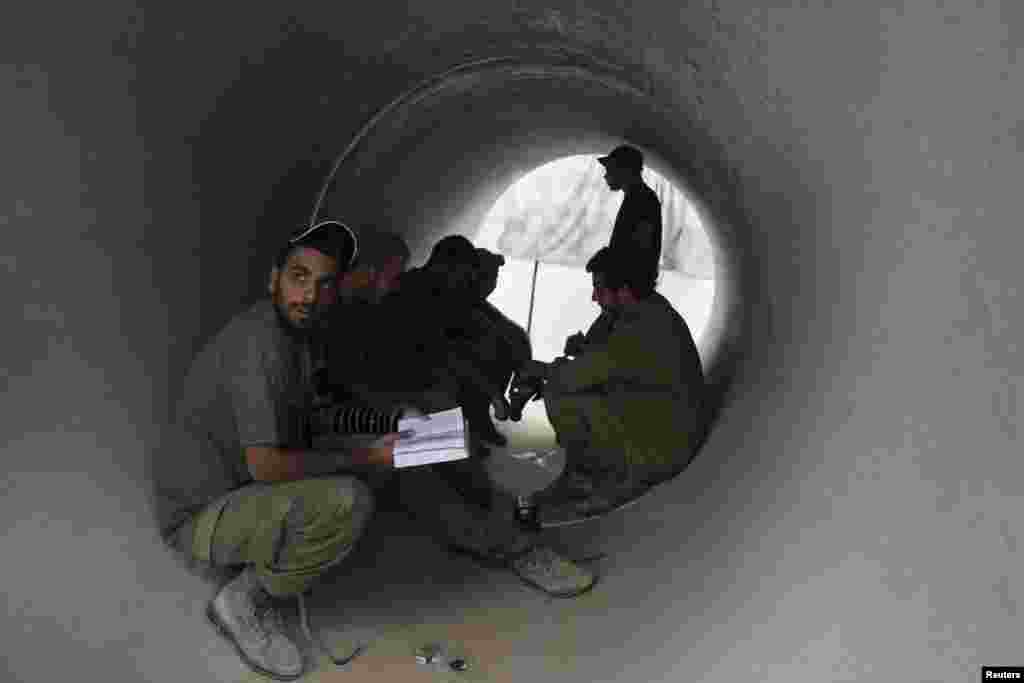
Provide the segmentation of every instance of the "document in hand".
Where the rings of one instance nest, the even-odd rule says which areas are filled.
[[[394,467],[400,468],[425,465],[469,458],[466,423],[460,406],[454,409],[430,414],[429,419],[419,418],[404,418],[399,421],[398,427],[401,437],[394,447]]]

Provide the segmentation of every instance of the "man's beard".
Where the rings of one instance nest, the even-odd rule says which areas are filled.
[[[314,306],[304,307],[290,310],[304,310],[306,314],[298,323],[289,316],[289,307],[285,304],[275,301],[274,306],[283,329],[288,333],[293,336],[301,339],[305,339],[313,335],[320,326],[320,321],[322,317],[318,312]]]

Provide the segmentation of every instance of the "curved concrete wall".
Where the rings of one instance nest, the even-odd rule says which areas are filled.
[[[520,54],[462,64],[398,96],[371,119],[335,161],[313,208],[317,218],[341,216],[355,224],[393,229],[406,235],[413,253],[413,263],[425,262],[433,245],[443,234],[460,233],[474,239],[495,202],[508,187],[534,168],[559,158],[578,154],[601,155],[625,139],[644,150],[646,164],[695,196],[718,248],[716,263],[717,294],[708,331],[698,339],[716,397],[723,395],[744,333],[742,262],[747,256],[736,225],[744,220],[731,201],[730,181],[710,149],[700,149],[700,137],[684,115],[657,101],[645,85],[630,84],[628,68],[613,68],[587,54],[518,48]]]
[[[728,239],[742,267],[745,328],[738,369],[705,450],[678,482],[597,531],[617,550],[603,585],[601,602],[562,651],[571,663],[555,675],[526,656],[511,663],[539,680],[974,680],[981,664],[1017,664],[1021,466],[1017,448],[1020,249],[1016,179],[1020,174],[1020,9],[1009,3],[789,3],[784,8],[727,0],[686,8],[611,2],[395,3],[384,0],[353,14],[336,4],[162,6],[36,7],[4,23],[3,116],[4,295],[14,315],[5,330],[4,459],[5,668],[10,680],[58,680],[83,673],[121,680],[237,680],[238,668],[213,669],[206,659],[216,641],[200,624],[204,587],[171,562],[155,538],[147,505],[147,459],[158,445],[169,398],[195,350],[249,297],[260,295],[280,226],[305,219],[320,178],[361,125],[391,98],[422,79],[464,61],[559,44],[618,65],[663,108],[680,114],[680,143],[660,154],[728,216]],[[398,188],[425,186],[415,216],[445,215],[453,194],[418,159]],[[644,138],[620,121],[607,119],[591,132]],[[657,151],[661,135],[638,140]]]

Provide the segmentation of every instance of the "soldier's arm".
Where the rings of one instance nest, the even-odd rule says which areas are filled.
[[[253,479],[260,481],[287,481],[346,470],[353,471],[380,466],[390,462],[393,454],[393,437],[383,438],[374,443],[325,452],[289,447],[294,434],[279,421],[285,412],[280,404],[283,399],[278,381],[283,371],[281,360],[273,343],[259,334],[242,338],[236,353],[226,360],[229,373],[226,386],[231,402],[246,466]],[[329,405],[312,416],[314,426],[320,428],[331,419],[336,420],[333,424],[362,428],[369,420],[370,416],[358,413],[352,408],[332,412]],[[379,419],[374,425],[386,434],[390,425]]]
[[[265,482],[282,482],[338,473],[359,473],[383,467],[393,467],[394,446],[398,435],[386,435],[372,445],[349,448],[345,450],[317,451],[313,450],[284,448],[273,446],[250,446],[245,448],[245,458],[250,474],[255,480]]]

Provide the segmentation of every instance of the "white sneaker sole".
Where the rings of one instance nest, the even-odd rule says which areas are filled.
[[[240,657],[246,665],[259,674],[281,681],[293,681],[302,677],[303,671],[293,675],[289,674],[281,674],[264,669],[249,658],[225,624],[220,619],[217,615],[212,602],[208,604],[206,611],[206,618],[217,631],[233,646]]]

